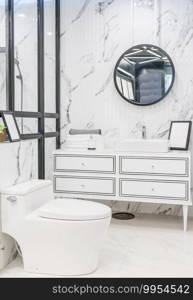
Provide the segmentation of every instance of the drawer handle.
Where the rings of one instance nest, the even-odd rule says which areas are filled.
[[[155,190],[154,188],[151,189],[153,193]]]
[[[155,169],[155,165],[152,165],[152,169]]]
[[[85,163],[83,161],[81,164],[82,167],[86,167]]]
[[[84,184],[83,184],[81,184],[81,188],[83,188],[84,190],[85,186]]]

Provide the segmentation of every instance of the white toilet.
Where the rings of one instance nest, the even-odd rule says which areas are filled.
[[[98,263],[98,257],[111,220],[111,210],[108,206],[94,202],[82,200],[68,199],[54,199],[51,181],[41,180],[32,180],[12,187],[2,191],[1,202],[2,226],[2,231],[15,239],[21,248],[25,271],[31,272],[72,276],[91,273],[96,270]]]

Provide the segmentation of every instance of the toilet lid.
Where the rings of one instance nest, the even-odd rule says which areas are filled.
[[[49,180],[39,180],[33,179],[35,180],[30,180],[25,182],[14,185],[10,187],[6,188],[2,190],[1,191],[2,194],[8,195],[23,196],[30,193],[35,191],[38,190],[45,188],[52,185],[52,182]]]
[[[65,220],[96,220],[106,218],[111,216],[111,210],[108,206],[98,203],[84,200],[66,199],[62,198],[64,199],[56,199],[51,201],[40,208],[38,210],[38,215],[41,217],[52,219]]]

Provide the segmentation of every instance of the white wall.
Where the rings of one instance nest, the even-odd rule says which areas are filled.
[[[38,47],[37,40],[37,0],[22,0],[18,1],[14,1],[14,17],[15,59],[15,110],[32,111],[36,112],[38,109],[38,83],[37,48]],[[45,112],[50,113],[55,113],[56,109],[55,100],[55,0],[46,0],[44,3],[44,26],[45,66]],[[6,69],[5,54],[0,53],[0,110],[6,110]],[[45,166],[46,170],[46,178],[52,178],[52,153],[56,147],[56,138],[47,138],[45,142],[46,158],[46,162]],[[23,118],[23,132],[22,132],[21,118],[17,118],[20,130],[22,133],[34,133],[38,132],[38,123],[36,118]],[[0,0],[0,47],[6,46],[5,37],[5,0]],[[45,128],[46,132],[51,132],[56,130],[56,123],[55,119],[45,119]],[[32,143],[37,148],[37,141],[27,141],[20,147],[31,147]],[[32,157],[34,166],[37,166],[38,160],[38,155]],[[18,154],[22,160],[23,158],[23,152],[19,150]],[[30,150],[28,153],[28,160],[32,159],[31,152]],[[36,178],[38,175],[38,170],[36,170]],[[3,122],[0,118],[0,124]],[[24,174],[23,181],[26,178]],[[22,86],[22,80],[23,82],[23,89]],[[37,149],[35,150],[37,155]]]
[[[4,143],[0,143],[0,193],[1,195],[1,190],[15,184],[23,182],[29,180],[33,178],[37,178],[37,172],[38,168],[37,163],[37,141],[27,141],[29,142]],[[1,214],[0,217],[0,270],[6,263],[11,261],[15,254],[15,248],[14,243],[12,239],[6,235],[2,234],[1,229]],[[5,250],[2,248],[5,247]]]
[[[26,141],[14,143],[0,143],[0,191],[6,187],[29,180],[38,176],[38,168],[37,161],[38,155],[37,140],[29,140],[31,141]],[[24,109],[30,110],[35,101],[33,103],[34,96],[32,91],[33,87],[36,92],[36,86],[32,79],[36,67],[31,60],[31,62],[35,68],[30,68],[29,59],[26,54],[31,52],[26,49],[32,50],[31,54],[31,58],[34,53],[29,44],[25,45],[22,49],[22,41],[26,39],[26,34],[29,29],[30,20],[33,20],[33,10],[31,10],[29,18],[27,22],[27,26],[22,26],[22,20],[25,19],[25,15],[20,12],[16,13],[16,32],[15,30],[17,47],[21,50],[19,54],[21,59],[20,64],[21,68],[26,65],[24,72]],[[8,237],[1,232],[1,215],[0,218],[0,245],[5,246],[5,250],[0,246],[0,269],[8,262],[11,261],[13,256],[14,256],[15,250],[14,242]],[[0,110],[6,110],[6,62],[4,53],[0,53]],[[5,36],[5,0],[0,0],[0,47],[6,47]],[[20,111],[21,93],[21,85],[18,85],[18,79],[16,79],[16,90],[15,94],[16,102],[16,109]],[[33,119],[31,122],[26,122],[26,132],[33,132],[35,124]],[[0,125],[2,121],[0,117]],[[33,37],[32,39],[32,45],[33,43]],[[30,70],[34,70],[31,73]],[[17,11],[17,4],[16,9]]]
[[[20,64],[20,67],[23,73],[24,81],[24,109],[29,110],[35,109],[35,101],[36,85],[34,81],[36,66],[32,60],[31,61],[32,67],[29,62],[30,62],[29,58],[36,60],[37,55],[35,56],[36,45],[34,35],[35,37],[36,28],[32,29],[34,25],[35,19],[34,11],[31,3],[30,8],[25,6],[21,9],[22,1],[15,1],[15,36],[16,50]],[[8,143],[0,144],[0,190],[5,187],[34,178],[38,176],[37,155],[37,140],[31,140],[19,143]],[[0,53],[0,110],[6,109],[6,73],[5,54]],[[5,17],[5,0],[0,0],[0,47],[6,47],[5,34],[6,30]],[[21,93],[21,86],[17,77],[15,81],[16,90],[15,93],[16,105],[16,109],[20,111]],[[35,132],[35,127],[34,120],[26,121],[26,132]],[[0,124],[2,124],[2,120],[0,118]],[[16,77],[18,74],[17,69],[16,71]],[[34,94],[30,92],[33,90]],[[29,43],[31,38],[31,44]]]
[[[38,93],[37,76],[38,72],[37,67],[37,0],[23,0],[21,1],[15,2],[15,57],[18,58],[23,79],[24,84],[23,89],[23,110],[28,111],[38,111]],[[55,113],[55,33],[55,0],[48,0],[44,2],[44,28],[45,36],[44,34],[45,60],[45,79],[44,83],[45,87],[45,112],[50,113]],[[52,153],[56,146],[56,138],[50,138],[45,141],[46,157],[46,178],[52,178]],[[38,131],[38,126],[37,119],[24,119],[24,133],[34,133]],[[17,109],[21,111],[21,81],[15,76],[15,100]],[[47,132],[55,131],[56,123],[54,119],[45,119],[45,127]],[[19,75],[17,66],[15,64],[15,75]],[[36,157],[37,162],[38,157]]]
[[[188,120],[193,118],[193,73],[192,69],[193,63],[193,2],[189,0],[154,0],[150,1],[134,0],[80,0],[74,1],[62,0],[61,23],[61,103],[62,125],[62,143],[64,147],[67,128],[102,128],[105,137],[141,137],[141,126],[147,126],[147,138],[167,138],[170,120]],[[165,50],[171,57],[174,63],[176,71],[176,77],[173,89],[167,97],[159,103],[148,107],[140,107],[129,104],[118,95],[113,82],[113,74],[115,63],[123,52],[132,46],[141,43],[148,43],[157,45]],[[179,207],[121,203],[114,203],[114,210],[127,209],[140,212],[166,213],[179,214]],[[153,3],[147,6],[146,3]]]
[[[5,109],[6,107],[6,74],[6,64],[5,53],[1,53],[1,50],[0,53],[0,109]],[[0,0],[0,48],[6,47],[5,46],[5,0]]]
[[[37,64],[37,0],[21,0],[19,1],[14,1],[14,11],[15,57],[17,64],[15,62],[15,110],[32,111],[38,111],[38,86],[37,77],[38,73]],[[45,0],[44,24],[45,36],[44,42],[45,46],[45,111],[55,113],[55,4],[54,6],[55,0]],[[19,159],[24,161],[23,163],[27,165],[27,161],[32,159],[33,161],[32,165],[36,167],[35,177],[38,177],[38,170],[37,165],[38,161],[37,148],[37,140],[33,141],[27,141],[21,144],[20,148],[28,149],[28,157],[24,158],[24,151],[18,151]],[[6,88],[5,55],[0,53],[0,109],[6,109]],[[52,152],[55,150],[56,138],[48,138],[45,143],[46,153],[46,178],[52,178]],[[5,0],[0,0],[0,47],[5,46]],[[34,133],[38,132],[38,124],[37,119],[23,118],[23,133]],[[47,132],[55,131],[56,123],[54,119],[45,119],[45,127]],[[22,75],[23,85],[23,106],[22,103],[22,99],[21,78],[17,78],[20,74]],[[25,176],[25,172],[23,168],[21,177],[23,181],[29,178],[29,176]],[[17,118],[20,130],[21,130],[21,118]],[[33,153],[36,152],[36,155],[32,155],[31,148],[33,144]]]
[[[36,162],[37,152],[37,141],[33,140],[33,141],[10,143],[9,142],[5,143],[0,143],[0,158],[1,156],[0,163],[0,190],[9,186],[29,180],[33,178],[37,178],[37,173],[38,167]]]

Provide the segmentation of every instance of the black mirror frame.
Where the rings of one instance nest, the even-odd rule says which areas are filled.
[[[126,101],[134,105],[141,106],[146,106],[153,105],[161,101],[168,95],[172,88],[174,83],[175,77],[175,68],[173,62],[171,58],[168,54],[167,52],[166,52],[161,48],[155,45],[151,44],[140,44],[132,47],[127,50],[121,55],[116,64],[114,70],[114,83],[117,91],[122,98]],[[117,84],[116,77],[116,71],[119,64],[122,59],[128,51],[133,49],[137,47],[144,47],[142,46],[153,47],[154,47],[163,52],[168,58],[171,64],[172,70],[173,70],[173,74],[172,81],[168,90],[163,97],[154,102],[147,104],[142,104],[135,102],[132,101],[123,96],[120,91]]]

